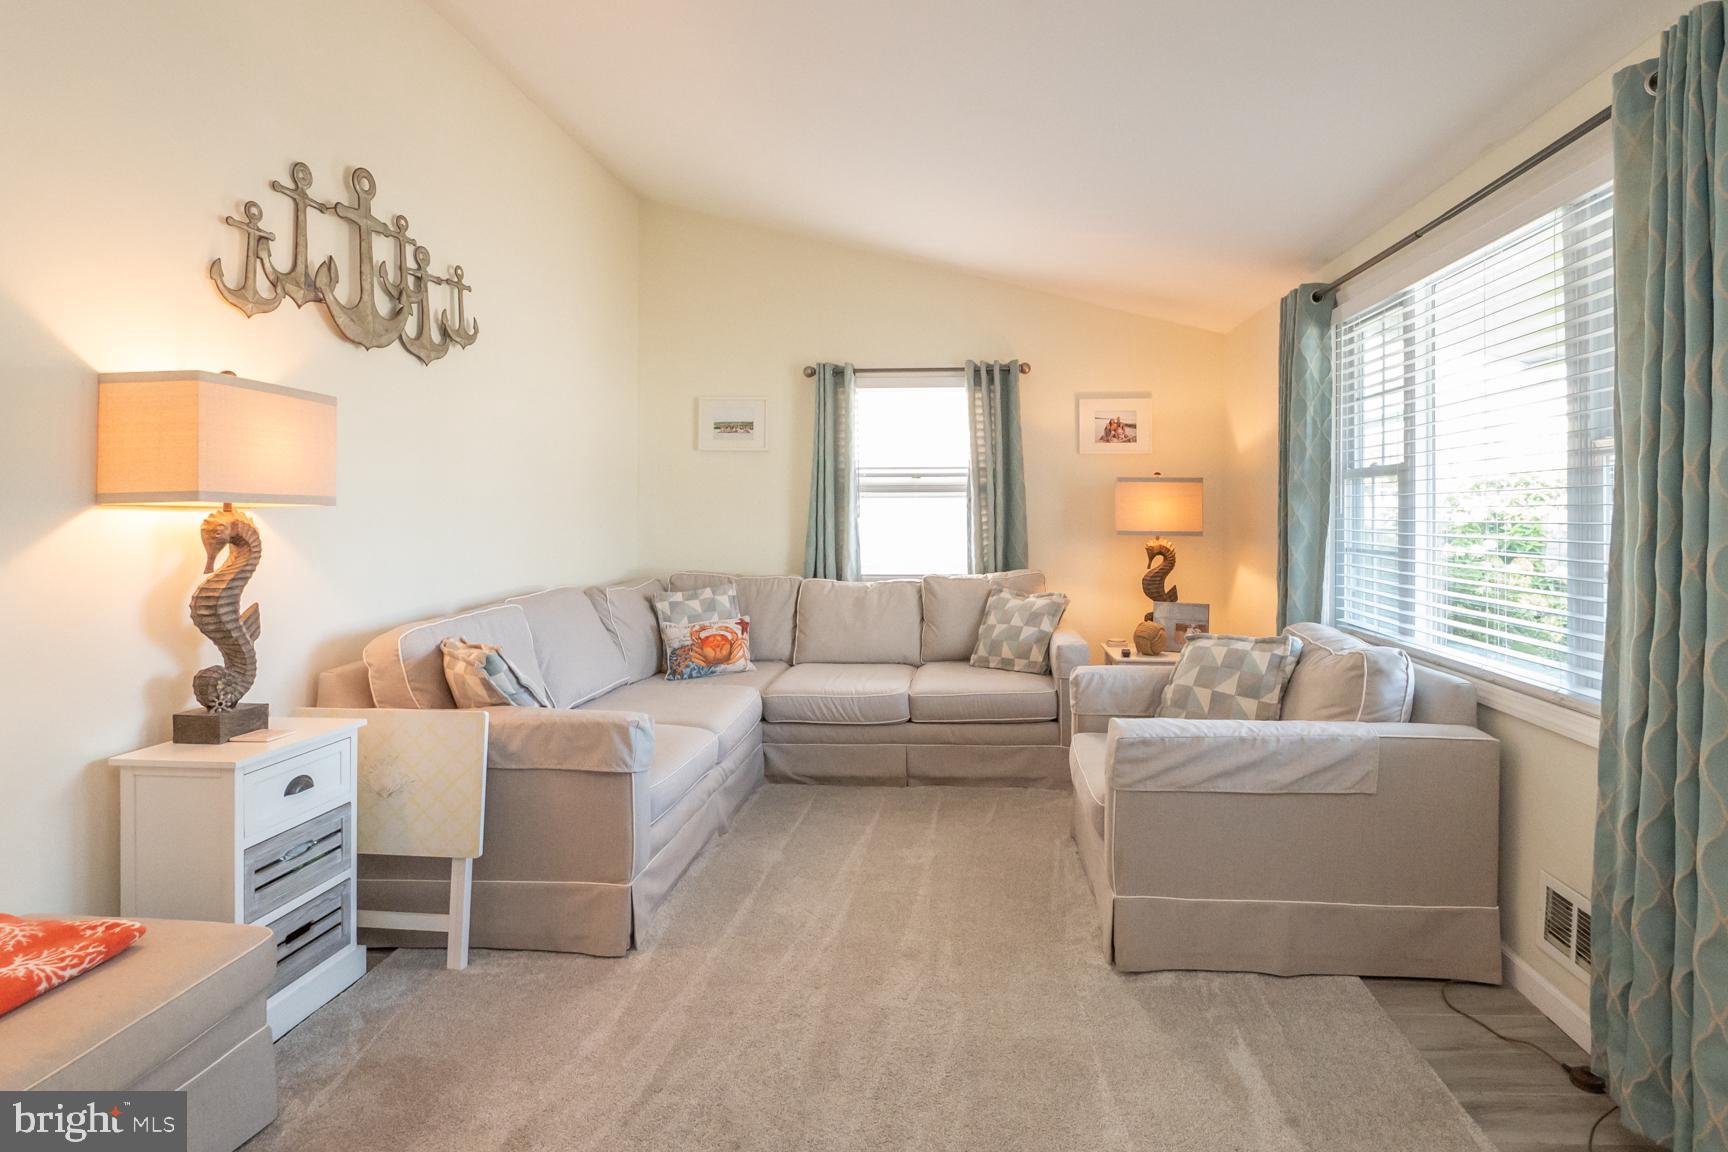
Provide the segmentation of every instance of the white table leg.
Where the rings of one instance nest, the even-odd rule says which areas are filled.
[[[472,859],[462,858],[451,860],[451,874],[447,955],[447,969],[464,970],[468,964],[472,874]]]

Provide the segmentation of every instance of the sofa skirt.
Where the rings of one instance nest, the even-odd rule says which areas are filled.
[[[741,744],[698,785],[703,797],[690,809],[680,805],[661,819],[683,820],[673,831],[650,827],[650,842],[658,845],[646,862],[628,881],[515,876],[509,868],[473,880],[471,947],[569,952],[606,957],[624,956],[650,930],[654,914],[687,869],[713,840],[725,831],[763,778],[763,751],[758,734]],[[442,913],[448,910],[449,870],[445,860],[360,856],[359,905],[365,910]],[[359,941],[367,946],[445,948],[445,937],[440,933],[362,928]]]
[[[1060,788],[1068,784],[1068,749],[1058,744],[819,743],[815,742],[782,743],[771,740],[764,745],[767,778],[780,782],[897,786],[920,785],[979,785]],[[915,729],[920,725],[894,726]]]

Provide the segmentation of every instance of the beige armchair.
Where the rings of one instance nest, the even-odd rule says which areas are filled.
[[[1073,835],[1097,902],[1108,960],[1123,972],[1181,969],[1255,971],[1283,975],[1323,973],[1459,979],[1499,984],[1498,838],[1499,752],[1497,741],[1476,728],[1474,686],[1456,677],[1415,667],[1402,723],[1306,720],[1250,721],[1153,719],[1173,670],[1165,666],[1078,667],[1071,672]],[[1303,625],[1316,638],[1313,669],[1350,648],[1342,634]]]

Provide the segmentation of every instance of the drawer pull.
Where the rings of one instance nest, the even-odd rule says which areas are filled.
[[[278,857],[278,861],[285,863],[297,859],[313,849],[318,844],[318,839],[309,839],[293,846]]]
[[[284,797],[293,796],[312,789],[315,785],[313,778],[305,773],[296,776],[289,782],[284,791]]]

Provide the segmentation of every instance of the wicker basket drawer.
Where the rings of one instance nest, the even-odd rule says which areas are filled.
[[[353,909],[349,901],[349,885],[339,885],[278,918],[271,926],[275,938],[276,970],[270,993],[274,995],[314,968],[324,960],[342,950],[352,936]]]
[[[350,868],[353,861],[353,807],[346,805],[308,820],[245,850],[243,859],[244,913],[247,922],[256,922]]]

